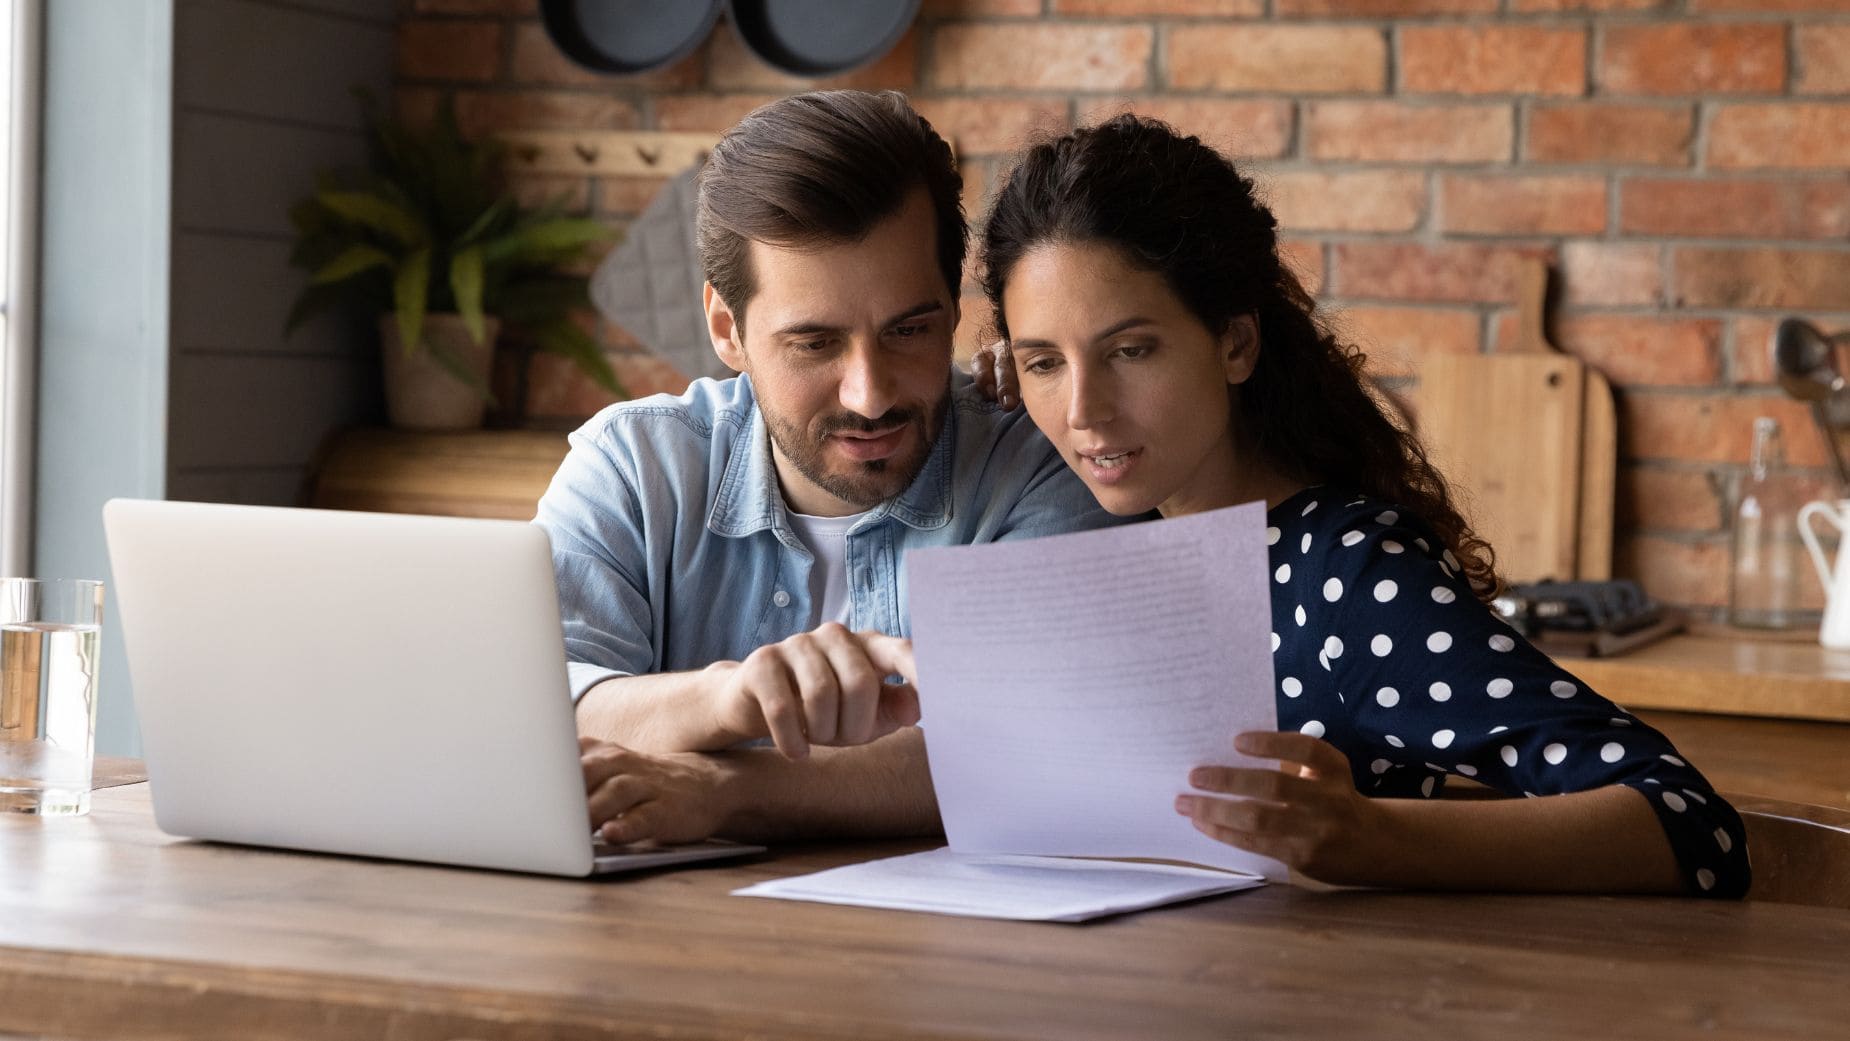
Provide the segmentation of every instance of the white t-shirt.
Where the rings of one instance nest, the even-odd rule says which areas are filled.
[[[845,556],[847,532],[867,513],[838,517],[822,517],[799,514],[792,511],[788,514],[795,533],[816,558],[810,574],[810,592],[813,614],[806,628],[813,629],[828,620],[850,625],[851,605]]]

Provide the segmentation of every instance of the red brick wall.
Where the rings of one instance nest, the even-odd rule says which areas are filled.
[[[1512,260],[1537,253],[1553,259],[1564,291],[1555,340],[1609,375],[1621,394],[1618,566],[1667,600],[1710,607],[1726,600],[1726,525],[1756,414],[1782,418],[1793,460],[1821,481],[1826,457],[1805,410],[1771,386],[1765,344],[1780,315],[1805,314],[1830,331],[1850,324],[1850,0],[928,0],[913,32],[875,66],[824,84],[901,89],[955,142],[965,167],[973,216],[1024,134],[1064,128],[1133,103],[1254,162],[1291,237],[1291,254],[1387,379],[1416,375],[1423,354],[1488,350],[1511,335]],[[583,73],[549,46],[530,0],[411,0],[399,37],[400,104],[417,113],[449,91],[473,131],[539,128],[721,130],[759,103],[816,84],[783,76],[754,61],[723,24],[697,54],[673,68],[629,80]],[[604,178],[532,184],[620,223],[646,205],[658,181]],[[551,369],[540,371],[532,403],[539,413],[587,412],[598,400]],[[625,372],[643,389],[674,382],[611,335]],[[961,344],[974,343],[983,309],[971,294]]]

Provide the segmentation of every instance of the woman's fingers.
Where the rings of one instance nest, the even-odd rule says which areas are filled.
[[[1240,753],[1258,758],[1265,758],[1309,768],[1314,775],[1348,779],[1349,765],[1347,758],[1329,742],[1299,732],[1249,731],[1235,736],[1234,747]]]

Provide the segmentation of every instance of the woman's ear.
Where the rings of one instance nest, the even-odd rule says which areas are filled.
[[[1241,384],[1251,377],[1256,366],[1261,348],[1257,314],[1247,313],[1233,317],[1221,338],[1223,361],[1227,382],[1231,385]]]
[[[747,371],[747,361],[741,340],[743,335],[742,324],[735,320],[734,314],[709,282],[703,285],[702,295],[709,333],[713,348],[722,362],[735,371],[743,373]]]

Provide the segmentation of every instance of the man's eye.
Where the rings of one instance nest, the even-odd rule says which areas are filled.
[[[893,330],[894,335],[904,338],[909,338],[921,335],[926,331],[926,326],[922,323],[909,323],[895,326]]]
[[[827,345],[827,341],[818,339],[792,342],[793,349],[806,353],[814,353],[823,350]]]
[[[1057,359],[1047,358],[1038,358],[1025,363],[1022,367],[1024,371],[1036,374],[1043,374],[1051,372],[1058,364]]]

